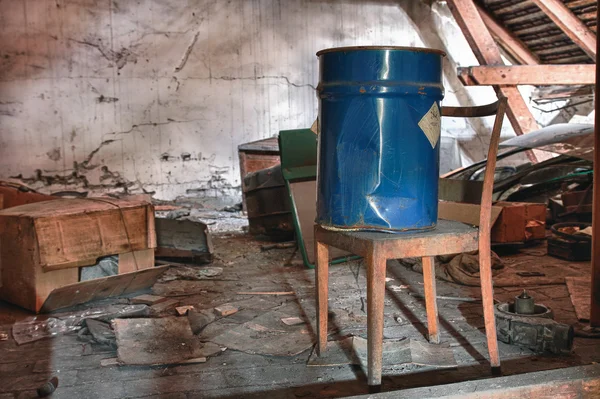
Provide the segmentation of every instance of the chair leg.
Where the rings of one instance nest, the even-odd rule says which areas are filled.
[[[425,299],[429,336],[429,340],[431,343],[440,344],[440,339],[438,317],[438,311],[436,297],[436,281],[434,257],[428,256],[422,258],[424,283]]]
[[[493,286],[491,264],[491,249],[487,249],[480,247],[480,277],[485,327],[489,355],[493,374],[500,374],[500,360],[498,347],[493,296]]]
[[[367,258],[367,318],[368,328],[367,332],[368,338],[368,382],[369,386],[372,391],[377,391],[381,384],[383,327],[386,266],[386,258],[374,251]]]
[[[327,342],[328,306],[328,278],[329,256],[329,249],[327,245],[316,241],[315,242],[316,283],[317,293],[316,297],[317,301],[317,331],[318,337],[317,354],[320,356],[326,349]]]

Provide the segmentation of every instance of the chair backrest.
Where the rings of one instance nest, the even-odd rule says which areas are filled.
[[[489,278],[491,282],[491,232],[492,200],[496,161],[501,129],[507,105],[507,99],[501,95],[496,102],[488,105],[472,107],[442,107],[442,116],[459,117],[482,117],[496,115],[492,131],[486,164],[480,209],[479,226],[479,238],[478,242],[479,250],[479,258],[481,278]],[[491,290],[491,283],[489,287],[485,288]],[[492,296],[491,291],[488,296]]]
[[[279,132],[279,144],[282,170],[285,180],[291,180],[316,178],[317,154],[317,136],[311,129],[297,129],[295,130],[285,130]]]
[[[492,131],[486,164],[486,168],[484,177],[482,194],[480,212],[480,235],[485,229],[484,235],[489,234],[491,227],[491,209],[496,161],[501,129],[507,105],[507,99],[502,96],[496,102],[482,106],[460,107],[442,107],[441,114],[448,117],[461,117],[465,118],[476,117],[483,117],[495,115],[495,119]]]

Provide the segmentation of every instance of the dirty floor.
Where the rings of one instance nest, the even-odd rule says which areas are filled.
[[[295,249],[277,249],[261,252],[262,243],[244,235],[223,235],[214,238],[216,258],[212,265],[224,268],[220,275],[201,280],[178,279],[155,284],[151,293],[176,299],[180,305],[191,305],[200,310],[229,304],[240,309],[237,313],[215,320],[200,332],[199,340],[215,342],[228,348],[200,364],[160,366],[136,366],[100,365],[102,360],[116,357],[116,351],[80,341],[74,333],[17,346],[10,333],[12,323],[31,315],[0,301],[0,332],[9,332],[8,340],[0,342],[0,399],[36,397],[35,390],[55,375],[59,378],[59,385],[53,397],[64,398],[258,398],[300,398],[341,397],[366,393],[366,379],[362,367],[353,365],[307,366],[315,333],[314,316],[314,271],[303,267]],[[383,389],[387,391],[490,377],[480,302],[440,299],[438,303],[442,335],[442,346],[452,350],[457,367],[445,369],[408,363],[384,366]],[[422,292],[422,275],[394,261],[388,262],[384,338],[388,341],[410,340],[426,343],[426,318]],[[366,337],[366,282],[364,265],[360,260],[330,267],[330,341],[349,336]],[[599,358],[600,346],[595,339],[575,338],[574,351],[570,356],[537,355],[528,350],[500,343],[503,374],[508,375],[591,363]],[[540,271],[550,277],[583,276],[589,273],[589,263],[571,263],[548,257],[543,244],[503,257],[507,270]],[[565,284],[540,286],[504,287],[494,289],[498,301],[510,300],[526,287],[538,302],[553,308],[557,321],[571,324],[577,321]],[[438,280],[438,295],[448,297],[477,298],[480,290]],[[299,318],[309,323],[293,327],[283,326],[262,327],[286,317]],[[116,298],[108,303],[127,303],[127,298]],[[283,295],[253,294],[257,292],[269,293],[278,292]]]

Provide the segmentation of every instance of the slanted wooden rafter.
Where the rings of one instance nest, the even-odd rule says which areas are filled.
[[[478,5],[476,5],[478,10],[485,25],[496,42],[518,63],[522,65],[536,65],[540,63],[538,57],[533,54],[523,43],[504,27],[499,24],[483,9]]]
[[[587,54],[594,60],[596,59],[596,37],[584,23],[576,16],[572,12],[561,0],[531,0],[575,43]]]
[[[595,82],[595,64],[583,64],[581,65],[530,65],[508,66],[478,66],[462,68],[458,68],[458,75],[460,80],[466,85],[536,85],[540,86],[555,85],[593,85]]]
[[[448,0],[448,4],[453,15],[474,53],[480,65],[492,65],[499,66],[504,65],[498,46],[487,28],[476,6],[472,0]],[[526,104],[521,94],[516,86],[494,86],[497,93],[502,95],[508,99],[508,106],[507,115],[517,135],[523,134],[538,129],[538,125]],[[533,154],[528,153],[529,158],[534,162],[538,161]]]

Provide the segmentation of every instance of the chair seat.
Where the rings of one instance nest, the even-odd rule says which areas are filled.
[[[317,227],[316,232],[318,241],[350,252],[364,257],[373,249],[386,258],[399,258],[432,256],[474,251],[478,246],[478,227],[465,224],[460,222],[440,219],[434,229],[423,231],[407,232],[395,234],[391,233],[355,231],[329,230],[321,226]]]

